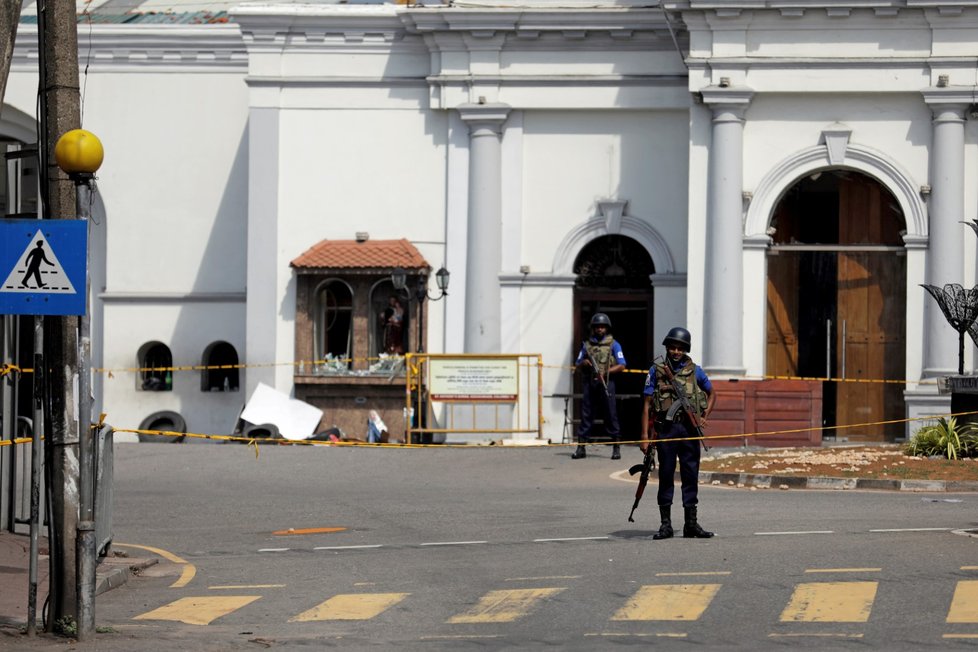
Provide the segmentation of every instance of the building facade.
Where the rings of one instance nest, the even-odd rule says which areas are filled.
[[[95,351],[102,408],[116,427],[136,427],[164,411],[177,415],[191,432],[227,433],[259,381],[294,396],[309,374],[298,367],[329,307],[318,308],[293,261],[321,242],[409,240],[427,266],[451,271],[449,297],[408,308],[425,310],[420,345],[430,352],[539,352],[544,358],[544,436],[556,440],[568,426],[564,400],[576,387],[569,368],[591,313],[608,312],[632,370],[647,369],[669,327],[683,324],[693,333],[693,355],[715,379],[757,384],[772,376],[832,377],[875,382],[817,383],[827,425],[876,424],[838,432],[849,439],[898,439],[914,426],[879,422],[947,412],[950,400],[937,392],[935,378],[958,371],[958,336],[920,285],[975,284],[975,240],[963,222],[978,218],[978,107],[978,0],[823,1],[819,3],[665,0],[659,7],[625,0],[491,2],[469,0],[415,5],[248,3],[230,9],[227,22],[188,24],[79,22],[84,125],[105,143],[93,273]],[[14,145],[32,142],[36,93],[36,28],[23,24],[0,121],[0,133]],[[154,380],[150,367],[206,365],[234,358],[244,366],[234,377],[181,370]],[[643,375],[632,373],[621,384],[626,423],[636,423]],[[730,405],[728,426],[736,433],[738,408]],[[396,264],[370,267],[379,280]],[[358,281],[323,271],[352,289]]]

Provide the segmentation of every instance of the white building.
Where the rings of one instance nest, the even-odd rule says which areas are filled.
[[[958,336],[920,285],[975,284],[975,238],[962,222],[978,218],[978,142],[973,114],[978,83],[978,0],[664,1],[660,7],[630,0],[460,1],[416,6],[275,2],[234,6],[228,23],[79,22],[84,127],[102,138],[107,156],[99,174],[99,262],[94,268],[96,359],[101,405],[117,428],[135,428],[160,410],[178,413],[192,432],[228,433],[251,390],[261,381],[293,395],[311,382],[298,351],[369,358],[379,351],[373,320],[390,290],[383,260],[354,270],[323,266],[308,289],[299,291],[300,270],[290,264],[321,241],[409,240],[430,267],[451,271],[450,297],[427,305],[424,339],[427,352],[541,352],[546,396],[574,393],[569,366],[590,313],[609,312],[631,368],[647,368],[669,326],[686,325],[693,334],[693,355],[715,379],[737,379],[753,398],[765,376],[840,377],[888,382],[813,384],[829,424],[867,423],[948,411],[932,379],[958,371]],[[33,142],[36,95],[36,28],[23,23],[0,122],[0,132],[14,142]],[[236,360],[248,366],[232,376],[176,371],[167,392],[142,388],[148,373],[124,370],[158,365],[162,343],[178,367]],[[560,439],[566,404],[560,397],[544,399],[544,437]],[[913,425],[850,428],[838,436],[892,440]],[[731,398],[724,417],[734,433],[756,409]],[[636,373],[619,383],[619,393],[637,394],[644,378]],[[348,345],[338,347],[328,323],[346,323]],[[750,416],[769,431],[784,418]],[[88,11],[105,18],[113,13],[109,2]],[[632,420],[639,402],[622,407]]]

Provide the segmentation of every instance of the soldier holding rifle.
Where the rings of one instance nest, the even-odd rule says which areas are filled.
[[[685,520],[683,530],[684,538],[709,538],[715,534],[704,529],[697,523],[698,481],[701,441],[694,438],[701,436],[702,428],[716,401],[711,382],[705,373],[688,355],[691,348],[690,332],[678,326],[670,330],[663,341],[666,351],[665,361],[655,361],[650,369],[645,383],[640,446],[644,454],[648,448],[650,434],[654,434],[654,440],[659,461],[659,482],[657,498],[661,520],[660,528],[653,538],[657,540],[671,538],[674,534],[671,522],[671,509],[674,493],[674,479],[678,457]]]
[[[626,363],[621,346],[610,334],[611,324],[609,317],[603,313],[595,313],[590,321],[591,336],[584,342],[575,362],[576,368],[584,370],[581,418],[577,450],[571,455],[572,459],[586,458],[585,444],[590,440],[595,418],[603,418],[606,432],[614,442],[611,459],[620,459],[620,430],[615,399],[615,386],[611,375],[625,369]]]

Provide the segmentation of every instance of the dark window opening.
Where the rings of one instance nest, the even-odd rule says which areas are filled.
[[[172,354],[166,345],[159,342],[150,342],[141,347],[138,357],[140,385],[140,389],[147,391],[171,391],[173,386],[172,361]]]
[[[222,341],[211,344],[204,352],[202,364],[201,387],[202,391],[222,391],[226,392],[239,390],[239,360],[236,350],[231,344]]]
[[[596,239],[583,248],[577,258],[573,271],[577,275],[576,288],[635,289],[647,290],[650,286],[649,275],[654,272],[650,256],[643,246],[635,240],[626,236],[610,235]]]
[[[331,280],[320,286],[315,295],[315,348],[314,353],[317,363],[324,365],[325,371],[347,369],[351,368],[353,297],[352,291],[346,283],[336,280]]]

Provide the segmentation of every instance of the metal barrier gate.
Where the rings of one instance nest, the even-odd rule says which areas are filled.
[[[410,354],[406,355],[406,430],[408,443],[431,443],[434,435],[442,434],[446,436],[484,435],[480,439],[492,434],[535,435],[536,440],[542,438],[543,363],[541,354]]]

